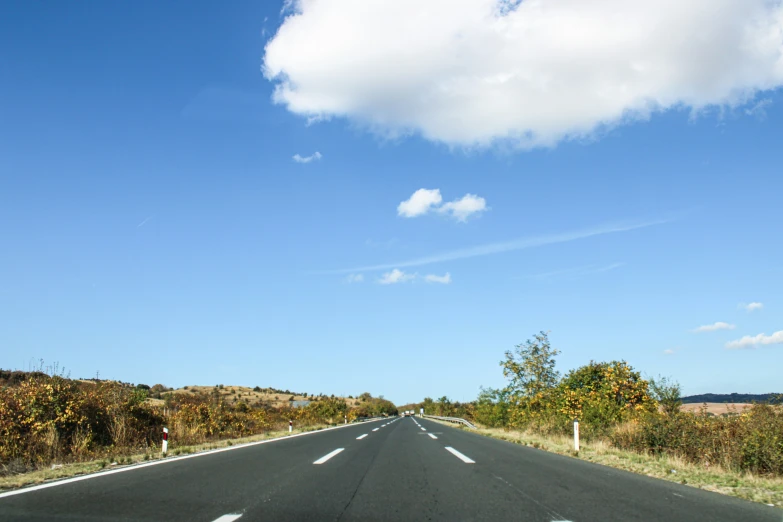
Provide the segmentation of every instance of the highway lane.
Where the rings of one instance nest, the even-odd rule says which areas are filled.
[[[0,520],[191,520],[195,521],[308,520],[516,520],[552,522],[562,520],[574,522],[621,520],[709,521],[782,521],[780,510],[645,477],[476,435],[428,420],[405,418],[397,420],[374,422],[177,461],[7,497],[0,496]]]

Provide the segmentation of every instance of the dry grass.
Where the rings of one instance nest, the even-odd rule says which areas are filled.
[[[101,459],[84,462],[55,465],[50,468],[14,475],[0,476],[0,491],[4,491],[61,479],[98,472],[107,469],[121,467],[126,467],[149,461],[159,460],[166,458],[158,452],[149,452],[124,455],[117,455],[110,459]],[[168,457],[202,452],[228,446],[239,445],[262,440],[281,438],[289,435],[288,429],[268,432],[243,438],[227,439],[208,443],[186,446],[178,446],[172,443],[169,447]],[[319,425],[293,430],[294,434],[323,429],[327,425]]]
[[[692,412],[699,412],[706,408],[706,412],[716,415],[736,413],[741,413],[745,408],[750,408],[753,404],[745,403],[693,403],[691,404],[683,404],[680,409],[683,411]]]
[[[587,442],[581,441],[579,454],[573,451],[573,438],[562,436],[542,436],[534,433],[522,432],[497,428],[478,428],[475,432],[483,435],[516,443],[652,477],[688,485],[699,488],[783,508],[783,478],[763,477],[751,474],[729,471],[713,466],[708,467],[689,464],[678,458],[663,455],[658,457],[618,449],[611,446],[608,442],[601,440]],[[443,423],[453,427],[452,423]]]

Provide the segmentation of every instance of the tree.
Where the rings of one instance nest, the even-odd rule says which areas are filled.
[[[504,361],[499,362],[503,369],[503,375],[510,381],[504,391],[513,395],[529,398],[556,386],[559,379],[559,374],[555,369],[555,358],[561,352],[551,347],[547,333],[542,331],[534,336],[534,340],[529,339],[523,344],[516,345],[514,351],[506,351]]]
[[[658,376],[660,377],[650,379],[649,384],[650,395],[659,403],[663,410],[668,415],[673,415],[679,412],[682,404],[681,395],[681,388],[678,382],[666,377]]]

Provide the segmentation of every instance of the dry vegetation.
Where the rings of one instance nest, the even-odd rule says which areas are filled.
[[[280,390],[217,385],[210,387],[184,387],[179,390],[171,390],[162,385],[148,386],[109,381],[70,379],[61,375],[50,375],[45,372],[12,372],[0,370],[0,477],[10,477],[37,472],[41,476],[64,473],[63,469],[87,470],[116,461],[122,464],[132,455],[143,455],[147,460],[160,451],[163,427],[169,429],[169,451],[175,454],[221,441],[252,436],[264,436],[287,429],[290,420],[297,429],[312,429],[362,418],[396,414],[396,407],[390,402],[363,392],[357,399],[321,395],[316,397]]]

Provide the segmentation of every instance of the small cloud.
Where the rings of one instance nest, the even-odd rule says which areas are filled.
[[[406,282],[415,278],[417,274],[408,274],[396,268],[391,271],[382,275],[378,282],[385,285],[391,284],[402,283]]]
[[[718,322],[708,325],[704,325],[692,330],[697,333],[704,332],[709,332],[721,330],[731,330],[735,329],[735,325],[723,322]]]
[[[452,217],[458,221],[465,222],[472,215],[488,210],[485,199],[473,194],[467,194],[461,198],[441,205],[443,199],[439,189],[422,189],[417,190],[409,199],[402,202],[397,207],[398,215],[404,217],[417,217],[434,211]]]
[[[761,121],[765,120],[767,116],[767,108],[772,104],[772,100],[768,98],[760,100],[751,107],[745,110],[745,114],[756,118]]]
[[[774,333],[768,336],[762,333],[755,336],[745,336],[737,340],[729,342],[725,345],[726,349],[745,349],[754,348],[759,345],[783,344],[783,330]]]
[[[427,189],[421,188],[414,192],[410,198],[400,203],[397,208],[398,215],[409,218],[419,216],[428,213],[434,206],[439,205],[442,201],[442,197],[439,189]]]
[[[302,156],[299,154],[295,154],[292,158],[295,162],[305,164],[309,163],[313,161],[319,160],[322,158],[322,154],[317,151],[315,153],[309,156]]]
[[[364,275],[362,274],[350,274],[345,278],[345,282],[350,284],[351,283],[360,283],[364,281]]]
[[[763,309],[763,303],[759,302],[752,302],[747,304],[743,303],[739,304],[740,308],[744,309],[748,312],[752,312],[754,311]]]
[[[667,349],[662,352],[666,355],[672,355],[676,353],[677,352],[673,349]]]
[[[452,280],[449,272],[442,276],[432,275],[434,274],[426,275],[424,278],[426,282],[430,283],[451,284]]]
[[[446,203],[436,210],[440,213],[449,214],[458,221],[465,222],[472,215],[488,210],[485,199],[476,195],[470,194],[466,194],[463,198]]]

